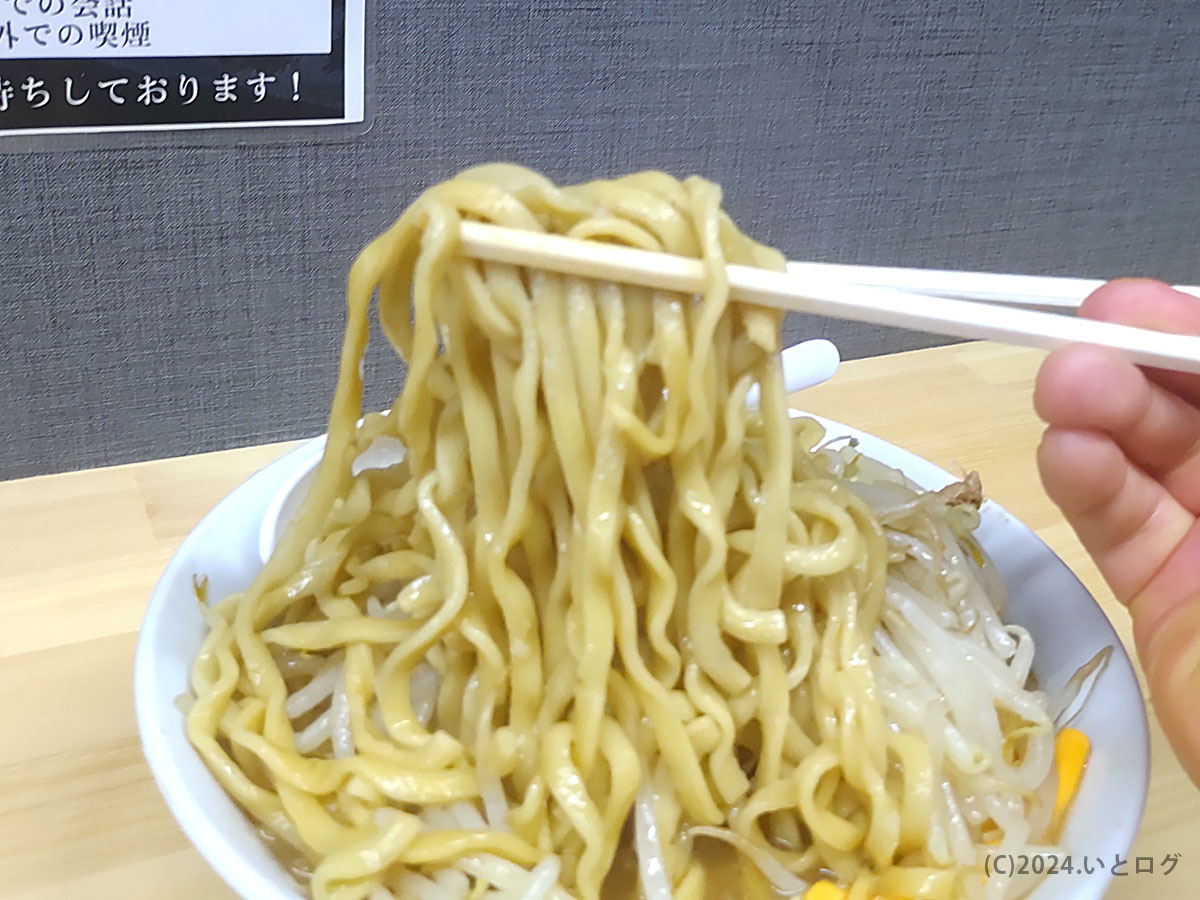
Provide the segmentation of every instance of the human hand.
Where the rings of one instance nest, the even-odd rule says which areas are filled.
[[[1038,451],[1038,465],[1047,494],[1061,509],[1114,592],[1131,612],[1137,650],[1161,725],[1189,776],[1200,786],[1200,434],[1200,376],[1137,367],[1116,350],[1074,344],[1052,352],[1040,367],[1035,390],[1035,408],[1048,425]],[[1177,333],[1200,334],[1200,300],[1154,280],[1115,280],[1098,289],[1081,305],[1081,316]]]

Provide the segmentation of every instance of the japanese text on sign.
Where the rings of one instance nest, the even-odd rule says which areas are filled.
[[[261,71],[242,82],[238,76],[227,73],[203,85],[198,77],[183,72],[173,84],[168,78],[145,74],[136,84],[129,78],[119,78],[89,82],[67,76],[62,79],[61,100],[70,107],[79,107],[93,101],[110,103],[119,106],[131,101],[149,107],[176,101],[183,107],[190,106],[200,98],[202,91],[209,92],[214,103],[235,103],[239,101],[239,90],[247,103],[262,103],[280,77]],[[32,109],[39,109],[49,105],[59,87],[30,76],[18,86],[6,78],[0,78],[0,113],[8,112],[12,106],[22,103]],[[285,79],[292,102],[301,100],[299,72],[292,72],[290,79]]]
[[[0,136],[36,132],[90,132],[120,130],[362,122],[364,118],[365,0],[20,0],[0,0]]]
[[[0,0],[0,59],[59,58],[93,58],[101,56],[205,56],[323,54],[330,53],[331,29],[331,5],[329,0],[258,0],[250,4],[238,0],[31,0]]]

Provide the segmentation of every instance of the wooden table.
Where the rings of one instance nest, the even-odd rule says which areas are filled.
[[[217,501],[253,472],[295,445],[273,445],[0,483],[0,695],[7,705],[0,732],[0,900],[231,900],[232,894],[186,842],[158,794],[140,751],[133,710],[132,667],[138,626],[155,581],[184,536]],[[979,342],[846,363],[832,382],[806,392],[796,404],[875,433],[950,469],[978,469],[989,494],[1033,528],[1076,571],[1115,621],[1122,639],[1130,646],[1129,621],[1038,483],[1034,460],[1040,429],[1031,407],[1031,385],[1041,353]],[[1193,898],[1200,883],[1200,793],[1184,775],[1152,716],[1153,773],[1145,822],[1132,855],[1182,854],[1174,874],[1118,879],[1108,897]]]

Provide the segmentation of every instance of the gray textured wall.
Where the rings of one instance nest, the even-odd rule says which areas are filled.
[[[0,479],[225,447],[318,432],[331,391],[342,318],[342,285],[351,257],[423,187],[469,164],[494,159],[521,161],[564,181],[647,167],[704,174],[725,184],[728,206],[743,226],[797,258],[883,264],[1106,276],[1135,272],[1200,282],[1196,220],[1200,189],[1200,8],[1195,2],[1034,2],[1030,0],[873,0],[758,3],[663,0],[654,4],[547,0],[387,0],[378,16],[377,113],[370,133],[350,141],[0,154],[0,373]],[[936,339],[838,322],[790,321],[789,336],[829,335],[852,357],[923,345]],[[398,375],[377,351],[372,363],[377,403],[395,388]]]

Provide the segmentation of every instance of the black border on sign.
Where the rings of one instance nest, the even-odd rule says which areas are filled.
[[[89,77],[92,81],[128,78],[130,83],[118,90],[125,94],[126,104],[97,103],[79,107],[74,118],[35,121],[31,117],[16,124],[0,115],[0,129],[18,132],[0,135],[0,151],[103,149],[145,146],[197,146],[253,143],[336,142],[366,133],[372,127],[375,56],[374,28],[377,11],[375,0],[364,0],[363,69],[363,121],[341,123],[346,108],[347,0],[332,0],[330,54],[250,56],[210,58],[143,58],[11,60],[0,62],[0,77],[19,83],[8,72],[15,71],[22,81],[31,75],[62,91],[64,78],[70,75],[81,90]],[[146,76],[168,79],[169,100],[160,105],[137,104],[137,81]],[[211,81],[227,73],[238,78],[238,102],[217,105]],[[180,74],[192,77],[209,89],[184,109],[178,96]],[[245,81],[261,72],[276,78],[263,101],[254,103]],[[293,97],[292,75],[300,71],[300,98]],[[110,104],[121,116],[111,115]]]

